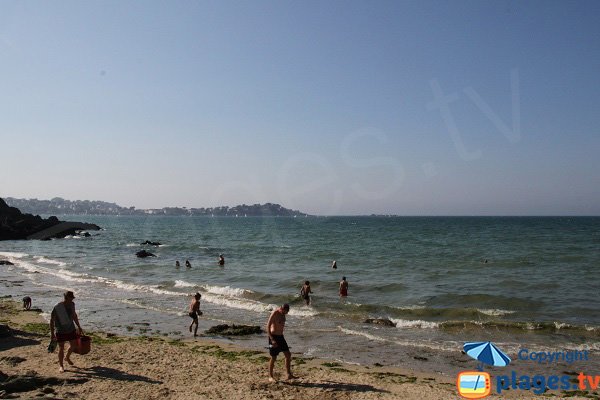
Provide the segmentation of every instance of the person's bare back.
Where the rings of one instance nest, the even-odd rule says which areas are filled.
[[[269,334],[269,336],[274,335],[282,335],[285,327],[286,317],[281,308],[278,308],[272,312],[267,324],[267,331]]]

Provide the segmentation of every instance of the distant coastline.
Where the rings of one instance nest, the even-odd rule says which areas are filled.
[[[286,208],[278,204],[271,203],[248,205],[244,204],[231,207],[226,206],[203,208],[167,207],[156,209],[137,209],[133,207],[123,207],[116,204],[102,201],[80,200],[68,200],[57,197],[50,200],[26,199],[19,199],[5,196],[5,201],[9,206],[19,208],[23,213],[54,215],[156,215],[179,216],[224,216],[233,217],[256,216],[271,216],[304,217],[310,215],[299,211]]]

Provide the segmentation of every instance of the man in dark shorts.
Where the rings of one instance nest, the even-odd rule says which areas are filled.
[[[307,306],[310,305],[310,294],[312,294],[312,292],[309,281],[305,281],[304,285],[302,287],[300,292],[301,296],[304,300]]]
[[[271,357],[269,363],[269,382],[275,382],[276,380],[273,375],[273,370],[276,359],[279,353],[283,351],[285,358],[285,364],[288,380],[295,378],[291,371],[291,354],[287,343],[283,335],[283,331],[285,326],[286,315],[289,311],[289,304],[285,304],[273,311],[268,320],[266,328],[269,340],[269,352]]]
[[[56,305],[53,309],[51,314],[50,323],[51,340],[58,342],[59,352],[58,350],[59,371],[64,373],[63,356],[69,365],[73,365],[70,356],[77,340],[78,335],[82,335],[83,333],[75,310],[74,295],[72,291],[68,291],[64,293],[64,300]],[[70,346],[65,357],[64,355],[64,345],[68,341]],[[74,325],[77,325],[77,332]]]
[[[198,324],[198,316],[203,314],[200,310],[200,302],[201,294],[197,292],[194,297],[190,305],[189,310],[190,310],[188,315],[192,318],[192,322],[189,327],[189,331],[192,332],[193,327],[195,324],[194,332],[194,336],[197,336]]]

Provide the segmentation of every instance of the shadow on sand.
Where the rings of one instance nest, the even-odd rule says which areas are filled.
[[[282,383],[292,386],[310,388],[317,388],[321,389],[337,391],[342,392],[356,392],[363,393],[367,392],[384,393],[390,393],[389,391],[383,390],[370,385],[356,384],[335,382],[330,381],[324,382],[306,382],[290,381],[286,381]]]
[[[79,368],[78,367],[76,371],[70,370],[78,376],[83,376],[91,378],[109,379],[121,381],[134,381],[150,383],[155,384],[160,384],[164,383],[144,376],[139,375],[131,374],[112,368],[96,366],[89,368]]]
[[[34,334],[23,331],[10,328],[5,325],[2,326],[8,329],[5,334],[1,337],[0,344],[0,351],[8,350],[8,349],[25,346],[36,345],[42,343],[37,339],[40,337],[38,334]]]

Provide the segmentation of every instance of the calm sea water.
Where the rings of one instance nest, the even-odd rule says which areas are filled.
[[[48,313],[66,288],[75,291],[78,311],[85,327],[125,334],[160,334],[175,337],[189,337],[187,309],[192,293],[201,292],[204,315],[200,323],[201,330],[222,322],[264,325],[271,309],[287,301],[292,306],[285,333],[294,352],[364,364],[400,364],[407,353],[398,350],[409,345],[417,352],[457,351],[466,340],[493,340],[508,351],[527,345],[595,349],[600,348],[600,315],[596,301],[600,288],[600,218],[596,217],[422,217],[364,217],[254,218],[72,216],[64,219],[97,223],[104,229],[87,238],[70,238],[48,241],[0,241],[0,259],[10,259],[16,266],[0,266],[1,295],[32,296],[36,305]],[[303,281],[309,279],[314,293],[311,306],[305,306],[298,294]],[[338,298],[338,284],[343,275],[349,281],[349,298]],[[247,347],[264,348],[264,336],[240,339]],[[368,318],[387,318],[397,326],[391,327],[363,323]],[[156,258],[137,259],[134,252],[144,248],[156,254]],[[146,240],[162,242],[160,247],[139,245]],[[219,252],[225,254],[226,266],[217,266]],[[193,264],[191,270],[183,266],[186,258]],[[337,260],[338,270],[331,269],[332,260]],[[175,268],[175,260],[181,261],[182,268]]]

